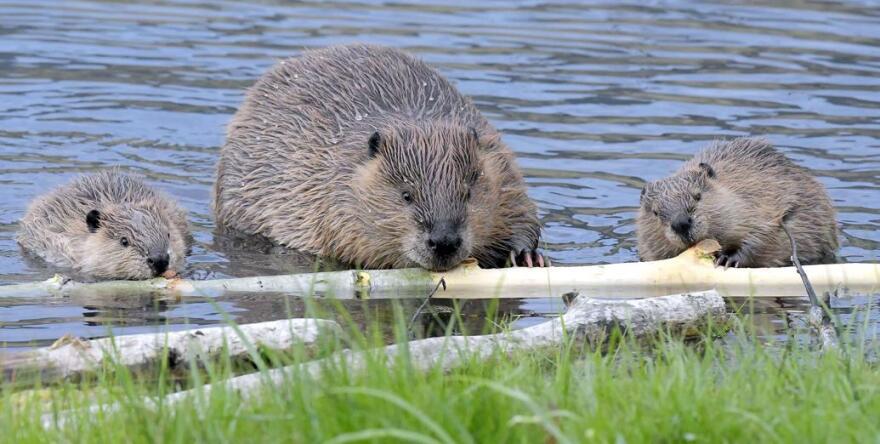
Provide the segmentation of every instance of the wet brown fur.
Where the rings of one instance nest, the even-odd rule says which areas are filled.
[[[147,262],[147,256],[152,253],[167,252],[169,257],[168,270],[179,271],[183,266],[189,239],[185,211],[169,197],[147,186],[141,179],[113,170],[76,178],[71,182],[35,199],[30,205],[21,222],[17,240],[24,249],[55,265],[72,269],[92,279],[145,279],[153,277],[155,273]],[[100,211],[99,227],[90,231],[86,215],[93,210]],[[127,248],[119,242],[124,236],[128,244]]]
[[[263,235],[282,245],[369,268],[421,266],[441,270],[468,256],[476,257],[483,266],[502,266],[509,252],[536,248],[540,230],[535,205],[529,200],[512,152],[501,142],[498,132],[483,118],[475,106],[434,69],[401,51],[380,46],[350,45],[311,51],[276,65],[249,90],[245,102],[230,124],[218,164],[214,208],[219,225],[246,233]],[[447,263],[433,260],[425,249],[425,231],[440,223],[461,225],[462,250]],[[371,154],[368,141],[378,132],[376,150]],[[411,194],[412,204],[400,198],[403,191]]]
[[[690,246],[706,238],[716,239],[723,247],[718,259],[719,264],[746,267],[773,267],[790,265],[791,246],[779,222],[784,218],[797,243],[800,261],[805,264],[835,262],[838,245],[838,234],[833,205],[824,187],[805,169],[795,164],[762,139],[742,138],[727,142],[717,143],[696,155],[671,176],[646,185],[637,219],[638,250],[642,260],[656,260],[676,256]],[[672,230],[670,223],[676,215],[687,213],[693,220],[690,239],[686,241]]]

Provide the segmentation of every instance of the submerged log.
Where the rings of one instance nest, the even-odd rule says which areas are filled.
[[[122,365],[136,371],[156,367],[165,362],[172,370],[179,366],[186,366],[192,361],[200,363],[224,356],[235,360],[248,358],[251,352],[260,347],[273,350],[289,350],[299,343],[305,346],[313,345],[322,337],[338,336],[342,330],[334,321],[318,319],[291,319],[235,326],[213,326],[183,331],[129,335],[91,340],[86,340],[68,336],[63,337],[51,346],[0,357],[0,362],[5,380],[14,380],[19,374],[28,377],[38,376],[42,383],[80,376],[85,373],[98,371],[106,364]]]
[[[724,297],[805,297],[806,292],[795,267],[738,269],[714,267],[712,254],[720,248],[716,241],[704,241],[675,258],[660,261],[569,267],[481,269],[471,260],[448,272],[431,272],[420,269],[345,271],[197,281],[155,279],[147,281],[118,281],[84,284],[55,278],[40,283],[0,286],[0,297],[29,297],[138,294],[155,294],[159,296],[219,296],[229,292],[279,292],[306,296],[313,295],[341,298],[379,298],[422,297],[436,287],[442,278],[446,288],[432,297],[467,299],[494,298],[557,298],[567,293],[576,292],[583,296],[633,298],[716,289]],[[880,264],[852,264],[811,265],[803,267],[817,292],[837,292],[840,297],[850,294],[871,294],[880,290]]]
[[[582,296],[576,297],[564,315],[538,325],[511,332],[479,336],[451,336],[430,338],[392,345],[381,349],[360,351],[345,350],[315,361],[232,378],[224,381],[169,395],[162,399],[145,401],[149,406],[168,405],[188,399],[206,399],[212,390],[229,390],[239,393],[244,400],[261,393],[261,388],[291,383],[291,375],[302,374],[317,378],[330,366],[355,371],[365,368],[371,357],[384,358],[387,366],[394,366],[399,358],[407,358],[416,369],[425,370],[437,368],[448,371],[476,358],[485,359],[498,352],[506,354],[541,350],[562,345],[567,337],[589,341],[598,346],[606,340],[613,329],[618,328],[635,338],[651,337],[661,332],[694,332],[709,322],[719,324],[727,317],[723,297],[713,290],[699,293],[674,295],[647,299],[629,300],[600,300]],[[44,426],[63,425],[68,416],[48,414],[43,419]],[[91,411],[113,412],[118,406],[92,406]]]

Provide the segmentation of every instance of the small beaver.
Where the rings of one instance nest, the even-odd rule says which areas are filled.
[[[512,153],[481,113],[434,68],[396,49],[371,45],[348,45],[316,50],[281,62],[258,80],[230,124],[217,167],[214,208],[219,226],[249,234],[262,235],[281,245],[368,268],[393,268],[419,266],[434,270],[449,269],[470,255],[485,267],[502,266],[510,257],[523,263],[543,265],[543,258],[536,251],[540,230],[534,203],[530,199]]]
[[[796,240],[799,260],[805,264],[830,263],[835,261],[838,241],[835,211],[826,190],[807,170],[795,164],[764,140],[753,138],[740,138],[729,142],[717,143],[696,155],[671,176],[646,185],[642,191],[641,206],[637,219],[638,250],[642,260],[654,260],[673,257],[703,239],[716,239],[723,248],[716,256],[716,265],[728,267],[773,267],[790,265],[791,245],[781,226],[783,221]]]
[[[78,178],[33,201],[22,219],[17,239],[21,246],[52,264],[72,269],[91,279],[145,279],[178,271],[183,265],[189,240],[185,211],[167,196],[150,188],[142,180],[115,170],[110,170]]]

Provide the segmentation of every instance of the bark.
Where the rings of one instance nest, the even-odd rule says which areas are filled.
[[[31,377],[38,375],[43,383],[61,379],[77,377],[89,372],[94,372],[111,363],[125,366],[133,370],[143,370],[156,367],[165,362],[173,370],[177,367],[185,367],[192,359],[199,363],[225,356],[235,359],[245,359],[258,347],[274,350],[290,350],[296,345],[313,346],[320,338],[340,334],[341,329],[334,321],[317,319],[291,319],[236,326],[215,326],[175,332],[128,335],[91,340],[85,340],[66,335],[51,346],[5,356],[0,361],[6,380],[12,380],[20,376]]]
[[[486,359],[495,353],[536,352],[563,344],[566,337],[590,341],[595,345],[602,344],[614,328],[621,328],[628,334],[637,338],[647,338],[664,331],[692,332],[710,322],[721,323],[726,317],[725,304],[722,297],[714,290],[698,293],[674,295],[648,299],[628,300],[601,300],[577,296],[564,315],[536,326],[510,332],[473,337],[455,336],[430,338],[392,345],[378,350],[353,351],[345,350],[315,361],[232,378],[224,381],[169,395],[161,400],[147,400],[150,407],[156,407],[160,402],[166,406],[191,398],[206,399],[212,390],[230,390],[238,393],[244,401],[260,394],[263,387],[291,384],[293,374],[303,374],[318,379],[328,365],[344,367],[352,371],[363,369],[370,358],[377,355],[392,367],[399,358],[408,359],[415,368],[422,370],[437,368],[448,371],[474,359]],[[63,424],[67,417],[63,413],[58,417],[47,415],[42,419],[46,427]],[[91,411],[113,412],[118,406],[93,406]]]

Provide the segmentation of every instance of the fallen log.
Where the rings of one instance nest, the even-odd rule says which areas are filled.
[[[482,298],[557,298],[567,293],[576,292],[583,296],[610,298],[649,297],[715,289],[724,297],[806,297],[806,292],[795,267],[739,269],[725,269],[713,266],[712,254],[720,248],[716,241],[704,241],[675,258],[660,261],[569,267],[481,269],[471,260],[448,272],[431,272],[419,269],[344,271],[197,281],[156,279],[145,281],[117,281],[86,284],[65,281],[57,277],[40,283],[0,286],[0,297],[90,296],[132,294],[154,294],[158,296],[218,296],[231,292],[278,292],[306,296],[313,295],[340,298],[380,298],[421,297],[431,292],[441,280],[445,281],[445,289],[436,293],[433,298],[477,299]],[[812,265],[803,267],[817,292],[837,292],[839,297],[854,294],[872,294],[880,290],[880,265],[863,263],[851,264]]]
[[[425,370],[437,368],[447,371],[463,364],[474,358],[485,359],[498,352],[506,354],[527,351],[536,351],[561,345],[567,336],[579,340],[588,340],[595,345],[602,345],[614,328],[619,328],[630,336],[643,339],[664,332],[693,332],[709,322],[720,324],[726,317],[725,302],[715,290],[697,293],[674,295],[647,299],[629,300],[600,300],[582,296],[576,297],[564,315],[535,326],[511,332],[480,336],[451,336],[422,339],[388,346],[382,349],[357,351],[345,350],[315,361],[236,377],[227,380],[185,391],[175,393],[158,400],[148,400],[147,404],[155,408],[161,403],[166,406],[188,399],[207,399],[212,390],[227,390],[237,392],[245,400],[260,393],[260,387],[290,384],[295,374],[303,374],[317,379],[329,365],[356,371],[365,367],[370,357],[377,355],[392,367],[403,352],[415,368]],[[69,416],[48,414],[43,417],[43,426],[63,425]],[[118,406],[91,406],[91,411],[113,412]]]
[[[76,377],[99,370],[106,364],[122,365],[136,371],[157,367],[164,362],[172,370],[180,366],[187,366],[191,361],[201,363],[224,356],[234,360],[247,358],[258,347],[274,350],[290,350],[296,345],[312,346],[320,339],[341,335],[341,329],[334,321],[318,319],[291,319],[235,326],[214,326],[175,332],[141,334],[85,340],[68,336],[63,337],[51,346],[9,355],[0,356],[0,362],[5,380],[14,380],[20,375],[28,378],[39,377],[42,383]]]

